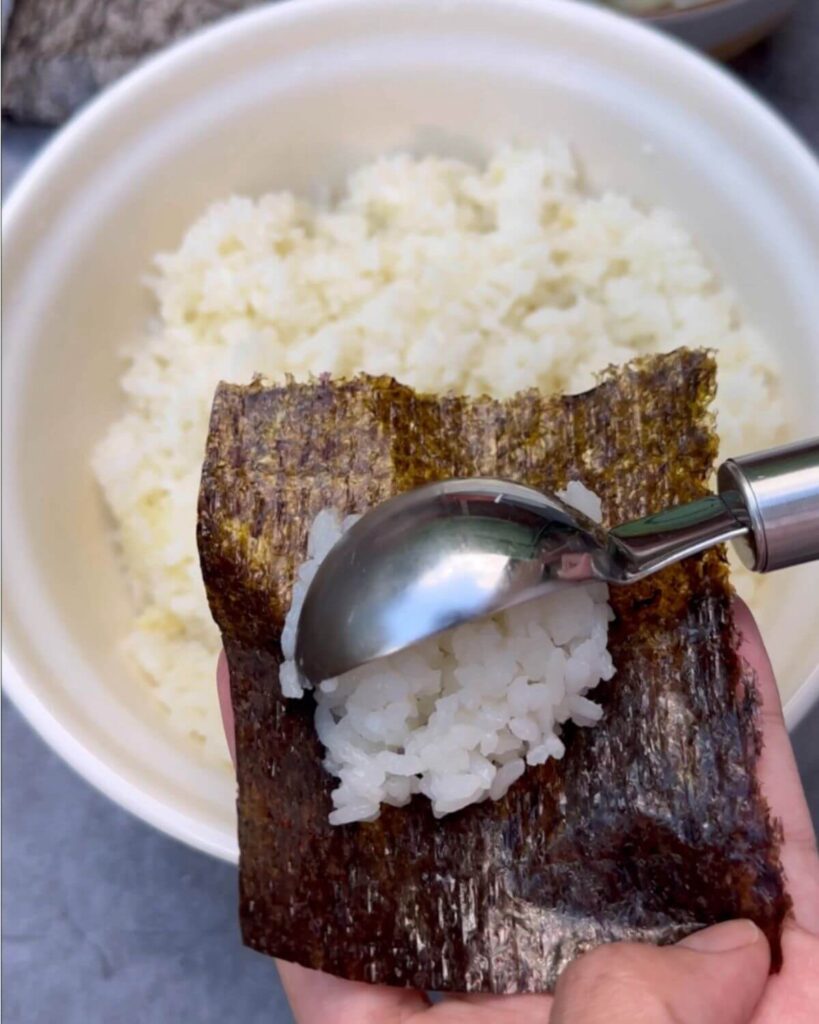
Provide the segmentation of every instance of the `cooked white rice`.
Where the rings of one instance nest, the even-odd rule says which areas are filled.
[[[134,588],[137,615],[127,645],[177,729],[198,738],[214,756],[228,761],[212,679],[220,641],[206,604],[195,544],[196,495],[213,390],[220,379],[247,382],[256,370],[278,381],[288,372],[303,380],[310,372],[352,373],[359,370],[391,374],[419,389],[505,396],[534,385],[546,392],[582,390],[592,385],[595,372],[641,353],[669,350],[681,345],[717,347],[720,367],[719,425],[726,452],[748,451],[775,441],[784,419],[774,353],[745,320],[732,293],[719,282],[691,238],[670,211],[642,208],[621,194],[589,194],[566,144],[555,139],[541,150],[503,149],[481,167],[439,158],[388,157],[357,170],[335,202],[313,205],[284,192],[253,199],[236,196],[213,206],[191,227],[178,250],[156,259],[157,322],[129,353],[124,378],[125,411],[94,452],[94,467],[115,517],[125,570]]]
[[[581,726],[592,726],[602,717],[602,709],[584,694],[615,674],[607,646],[608,623],[613,616],[605,583],[564,584],[544,597],[489,618],[471,622],[402,651],[321,683],[316,692],[315,726],[326,751],[325,769],[340,780],[332,795],[331,825],[377,818],[382,803],[402,807],[418,792],[428,797],[438,818],[488,798],[500,799],[529,766],[564,756],[561,725],[569,719]],[[327,553],[358,516],[342,519],[331,509],[318,514],[309,534],[308,559],[300,566],[283,632],[280,683],[284,697],[300,698],[304,691],[294,660],[297,623],[307,588]],[[575,480],[560,497],[600,522],[600,500]]]

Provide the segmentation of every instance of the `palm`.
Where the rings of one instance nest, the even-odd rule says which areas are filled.
[[[738,604],[735,622],[742,635],[741,654],[756,671],[762,700],[762,722],[764,748],[759,767],[761,783],[775,816],[782,821],[784,832],[782,859],[794,905],[794,920],[788,923],[783,939],[784,965],[779,975],[771,976],[748,1024],[812,1024],[819,1004],[819,862],[812,825],[783,720],[779,698],[770,664],[753,620],[744,605]],[[550,996],[449,996],[442,1002],[432,1006],[423,993],[346,981],[280,961],[279,970],[298,1024],[501,1024],[557,1024],[557,1017],[564,1019],[559,1007],[552,1015],[555,1000]],[[228,738],[233,734],[227,671],[223,661],[219,672],[220,696]]]
[[[363,983],[349,982],[280,961],[279,970],[298,1024],[432,1024],[541,1024],[549,1020],[552,996],[452,996],[433,1006],[421,992],[372,986]]]

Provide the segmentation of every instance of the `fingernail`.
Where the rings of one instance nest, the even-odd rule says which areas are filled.
[[[720,953],[738,949],[749,946],[758,941],[762,934],[755,924],[749,920],[735,920],[718,924],[692,934],[679,942],[679,946],[699,952],[708,953]]]

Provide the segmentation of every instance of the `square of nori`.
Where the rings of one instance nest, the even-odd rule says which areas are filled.
[[[727,568],[722,553],[713,550],[630,587],[613,588],[610,642],[617,675],[593,693],[606,712],[593,730],[564,726],[565,757],[528,770],[501,801],[485,801],[437,821],[422,796],[403,809],[384,807],[376,822],[333,827],[327,821],[336,780],[326,773],[313,723],[314,699],[284,700],[279,690],[280,634],[311,521],[326,506],[353,513],[428,480],[494,475],[553,492],[576,477],[601,496],[606,524],[622,522],[705,494],[717,449],[709,406],[715,391],[715,362],[709,353],[682,350],[609,370],[597,388],[581,395],[549,398],[530,390],[507,401],[421,395],[387,377],[219,387],[215,398],[200,493],[198,537],[207,594],[227,651],[236,724],[242,930],[245,943],[263,952],[354,979],[436,990],[516,992],[549,990],[568,961],[598,943],[621,939],[668,943],[713,922],[748,916],[766,932],[778,963],[780,928],[788,907],[778,855],[778,830],[759,791],[755,770],[759,749],[754,685],[735,656]]]

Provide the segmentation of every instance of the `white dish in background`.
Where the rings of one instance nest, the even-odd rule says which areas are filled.
[[[232,780],[190,756],[158,716],[117,645],[132,615],[126,585],[118,570],[105,511],[88,464],[90,449],[118,412],[119,349],[153,313],[141,281],[155,252],[175,246],[185,227],[213,200],[234,192],[260,193],[283,187],[310,192],[381,153],[402,148],[479,158],[502,141],[535,144],[552,132],[571,140],[594,186],[605,185],[678,211],[761,328],[780,344],[795,433],[819,433],[814,384],[819,377],[819,166],[787,127],[732,79],[698,56],[632,21],[584,4],[518,0],[419,0],[398,6],[387,0],[301,0],[260,9],[221,24],[154,59],[101,97],[59,135],[16,188],[5,212],[4,404],[5,468],[5,680],[8,693],[46,740],[83,775],[122,805],[177,838],[228,860],[236,857]],[[819,695],[819,566],[782,573],[774,585],[782,601],[764,624],[795,721]]]
[[[684,9],[668,9],[644,16],[645,20],[684,41],[723,59],[731,58],[746,50],[775,30],[794,8],[796,0],[701,0],[700,4]]]

